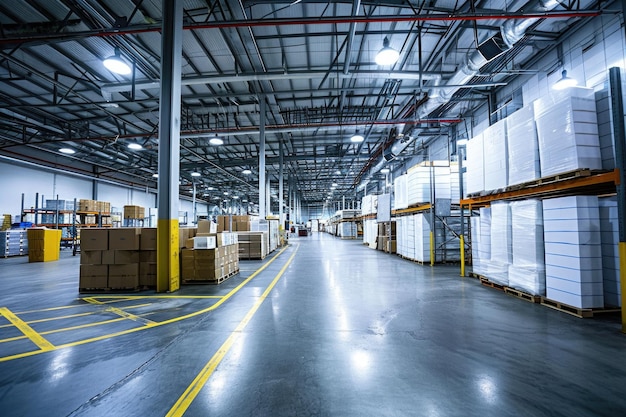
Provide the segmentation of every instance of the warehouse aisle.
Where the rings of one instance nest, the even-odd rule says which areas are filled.
[[[5,359],[26,347],[4,339],[19,337],[19,330],[0,322],[0,408],[3,416],[153,416],[176,415],[199,416],[457,416],[461,415],[514,416],[582,416],[619,415],[626,407],[622,386],[626,386],[626,341],[615,318],[583,320],[511,297],[480,285],[476,279],[458,277],[458,266],[426,267],[366,248],[360,241],[345,241],[322,234],[290,239],[290,246],[276,258],[242,262],[242,274],[218,286],[185,286],[176,298],[111,300],[94,296],[94,301],[119,306],[117,311],[76,299],[78,258],[64,256],[58,263],[29,264],[19,257],[0,261],[0,305],[15,313],[55,347],[68,342],[59,335],[73,332],[75,340],[104,336],[100,339],[20,358]],[[132,329],[127,333],[108,337],[91,326],[44,335],[44,326],[52,322],[50,309],[60,305],[101,308],[102,318],[123,310],[137,319],[112,322],[110,333]],[[149,324],[213,307],[210,311],[162,325]],[[66,326],[84,319],[76,313]],[[141,331],[127,327],[131,320]]]

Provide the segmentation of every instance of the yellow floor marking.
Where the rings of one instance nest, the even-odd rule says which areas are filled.
[[[15,312],[15,314],[24,315],[22,314],[36,313],[41,312],[52,311],[71,308],[84,307],[84,304],[74,304],[76,305],[62,306],[43,309],[23,311],[19,312]],[[105,302],[108,303],[115,303],[124,301],[126,299],[131,299],[127,297],[129,296],[121,296],[117,299],[112,301]],[[80,298],[77,299],[80,300]]]
[[[0,314],[10,321],[16,327],[29,339],[43,351],[47,351],[51,350],[55,348],[52,344],[35,331],[30,326],[20,319],[13,313],[8,309],[4,307],[0,307]]]
[[[127,300],[146,299],[218,299],[224,296],[213,296],[199,295],[195,296],[191,295],[147,295],[131,296],[123,295],[125,296],[103,295],[96,295],[90,297],[78,298],[78,300],[84,300],[88,298],[97,299],[109,299],[122,298]]]
[[[24,321],[29,325],[31,324],[60,320],[72,318],[81,317],[98,314],[102,313],[101,309],[97,311],[92,311],[84,313],[80,313],[69,315],[53,317],[41,319]],[[124,310],[144,307],[152,305],[152,303],[145,303],[141,304],[128,306],[123,307]],[[11,323],[6,325],[0,325],[0,328],[12,327]]]
[[[286,263],[245,316],[214,355],[194,379],[174,405],[165,416],[167,417],[182,416],[191,404],[217,367],[228,352],[238,337],[248,324],[266,298],[282,276],[294,258],[299,247],[297,247]]]
[[[140,317],[116,307],[109,306],[104,309],[105,312],[109,312],[118,315],[127,319],[141,323],[145,325],[152,325],[157,322]],[[90,303],[96,305],[103,305],[103,303],[91,297],[82,299]]]
[[[159,322],[152,325],[148,325],[113,333],[56,346],[55,349],[59,349],[81,345],[107,339],[132,333],[150,328],[169,324],[207,313],[215,309],[239,290],[252,279],[265,269],[272,263],[284,252],[290,247],[286,246],[271,259],[257,270],[253,274],[223,297],[215,304],[207,308],[181,316]],[[42,353],[42,351],[31,351],[4,357],[0,357],[0,362],[3,362],[30,356]]]

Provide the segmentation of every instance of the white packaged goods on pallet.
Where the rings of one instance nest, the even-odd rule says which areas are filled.
[[[471,231],[471,244],[472,266],[472,272],[476,274],[483,275],[482,268],[481,260],[479,255],[478,248],[480,244],[481,235],[480,228],[481,224],[479,215],[470,217]]]
[[[361,213],[364,215],[372,214],[376,214],[377,212],[377,202],[378,196],[376,195],[367,195],[362,197],[361,208]]]
[[[484,177],[484,190],[494,190],[506,188],[508,185],[508,152],[507,145],[506,124],[507,120],[503,119],[483,130]]]
[[[611,170],[615,168],[615,151],[614,146],[613,119],[610,96],[608,90],[603,90],[595,93],[599,141],[602,164],[602,169]]]
[[[516,111],[507,118],[507,130],[509,173],[508,185],[514,185],[532,181],[541,177],[538,140],[534,116],[533,106],[526,106]]]
[[[343,222],[339,223],[339,231],[338,233],[340,237],[345,238],[356,238],[357,234],[357,227],[355,222]]]
[[[376,220],[365,220],[363,223],[363,243],[367,245],[371,248],[376,249],[376,241],[378,230],[378,226]]]
[[[451,204],[459,204],[461,196],[460,195],[459,170],[459,166],[458,163],[450,163],[450,192]],[[463,176],[463,188],[466,194],[467,186],[467,176],[465,173]]]
[[[594,196],[572,196],[543,200],[546,274],[546,297],[578,308],[598,308],[604,306],[603,287],[602,254],[598,198]]]
[[[466,146],[466,159],[465,163],[467,168],[466,172],[467,180],[467,184],[466,191],[468,195],[479,193],[485,190],[484,156],[483,150],[484,146],[483,135],[481,133],[469,140]]]
[[[407,181],[408,177],[406,173],[405,175],[398,176],[394,181],[394,196],[393,209],[401,209],[408,208],[408,194]]]
[[[602,255],[602,267],[604,294],[604,301],[606,306],[621,306],[620,268],[619,265],[619,231],[617,202],[616,197],[599,198],[599,208]]]
[[[408,206],[422,203],[431,202],[431,181],[433,181],[434,193],[436,199],[450,199],[450,168],[447,161],[433,161],[432,164],[427,162],[416,165],[407,170],[407,184]]]
[[[414,223],[415,253],[415,260],[422,262],[430,262],[430,232],[431,230],[429,222],[426,215],[420,213],[413,216]]]
[[[501,202],[496,202],[491,205],[491,242],[491,257],[485,268],[485,276],[492,282],[503,285],[508,285],[508,271],[509,267],[512,262],[512,240],[511,213],[509,203]]]
[[[485,263],[491,259],[491,207],[484,207],[479,209],[480,217],[480,234],[481,232],[480,243],[478,249],[478,254],[481,261],[481,266],[483,270],[483,275],[485,268]]]
[[[415,225],[414,216],[403,217],[405,221],[406,239],[406,251],[405,256],[409,259],[415,259]]]
[[[534,101],[534,108],[538,137],[541,171],[543,177],[580,169],[602,169],[602,163],[599,142],[597,118],[593,90],[581,88],[566,89],[562,94],[554,94]]]
[[[533,295],[545,295],[545,259],[542,201],[533,199],[510,203],[512,231],[512,264],[509,268],[509,287],[524,291]]]

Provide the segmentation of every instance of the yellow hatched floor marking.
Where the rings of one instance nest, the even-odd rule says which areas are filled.
[[[24,321],[28,324],[47,322],[72,318],[89,316],[90,315],[102,314],[101,310],[96,311],[92,311],[84,313],[80,313],[69,315],[53,317],[41,319]],[[146,303],[142,304],[134,305],[123,307],[124,310],[144,307],[152,305],[152,303]],[[0,328],[12,327],[11,323],[4,325],[0,325]]]
[[[47,351],[51,350],[55,348],[52,344],[35,331],[30,326],[20,319],[13,313],[8,309],[4,307],[0,307],[0,315],[4,316],[8,320],[16,327],[29,339],[43,351]]]
[[[76,305],[62,306],[43,309],[15,312],[15,314],[23,315],[24,314],[35,313],[58,310],[74,308],[80,307],[84,307],[84,304],[74,304]],[[126,300],[130,300],[129,296],[120,296],[119,298],[111,301],[103,302],[104,303],[113,303],[122,302]],[[106,298],[112,298],[111,296]],[[81,300],[79,297],[77,300]]]
[[[160,322],[154,322],[154,324],[138,327],[131,329],[103,335],[81,340],[56,346],[55,349],[60,349],[77,346],[128,334],[144,330],[150,328],[169,324],[184,320],[207,313],[214,310],[235,294],[251,280],[259,274],[275,261],[279,256],[287,250],[290,246],[287,246],[282,249],[271,259],[252,274],[240,284],[224,296],[221,296],[218,302],[208,307],[195,312],[165,320]],[[0,357],[0,363],[21,358],[36,355],[44,351],[31,351],[4,357]],[[102,296],[102,298],[110,298],[114,296]],[[179,298],[186,298],[184,295]],[[152,296],[146,296],[147,299]],[[127,295],[122,297],[128,298]]]
[[[147,319],[143,318],[128,312],[116,307],[108,306],[104,310],[105,312],[109,312],[120,316],[127,319],[141,323],[144,325],[153,325],[157,322]],[[102,306],[104,304],[92,297],[82,298],[90,304],[98,305]]]
[[[262,294],[235,329],[231,333],[227,339],[195,378],[176,402],[166,415],[166,417],[177,417],[183,415],[199,393],[239,336],[248,324],[266,298],[282,276],[294,258],[299,247],[298,245],[288,260]]]

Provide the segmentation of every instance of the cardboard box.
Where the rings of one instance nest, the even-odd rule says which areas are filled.
[[[123,217],[126,219],[141,219],[145,218],[145,208],[140,206],[134,205],[125,205],[123,208]]]
[[[203,233],[216,233],[211,231],[212,227],[211,227],[213,223],[211,221],[207,220],[199,220],[197,226],[197,232],[198,234]]]
[[[129,228],[114,228],[109,230],[109,249],[120,250],[139,250],[140,244],[140,237],[141,229],[139,228],[127,227]]]
[[[40,262],[55,261],[59,259],[60,251],[60,242],[62,231],[57,229],[48,229],[42,228],[40,229],[28,229],[27,232],[28,244],[29,262]]]
[[[98,250],[92,251],[87,251],[81,250],[80,259],[80,263],[81,265],[85,264],[100,265],[102,264],[102,251]]]
[[[113,289],[136,288],[139,284],[139,264],[127,264],[125,265],[109,265],[108,286]]]
[[[157,250],[157,228],[141,228],[140,245],[140,250],[144,251],[145,250]]]
[[[154,263],[158,262],[157,261],[157,251],[155,250],[148,250],[144,251],[140,251],[139,254],[139,262]]]
[[[102,289],[107,288],[108,284],[108,266],[104,265],[80,265],[79,288],[84,289],[89,289],[93,288]]]
[[[84,228],[80,230],[80,245],[81,251],[106,250],[108,249],[108,244],[109,240],[108,233],[108,229],[104,228]]]
[[[132,264],[139,263],[140,261],[139,251],[127,250],[114,250],[114,263],[117,265]]]
[[[148,262],[141,262],[139,265],[139,286],[156,286],[157,280],[157,264]]]
[[[115,264],[115,250],[104,250],[106,251],[101,251],[102,261],[101,259],[101,264],[106,265],[111,265]]]

